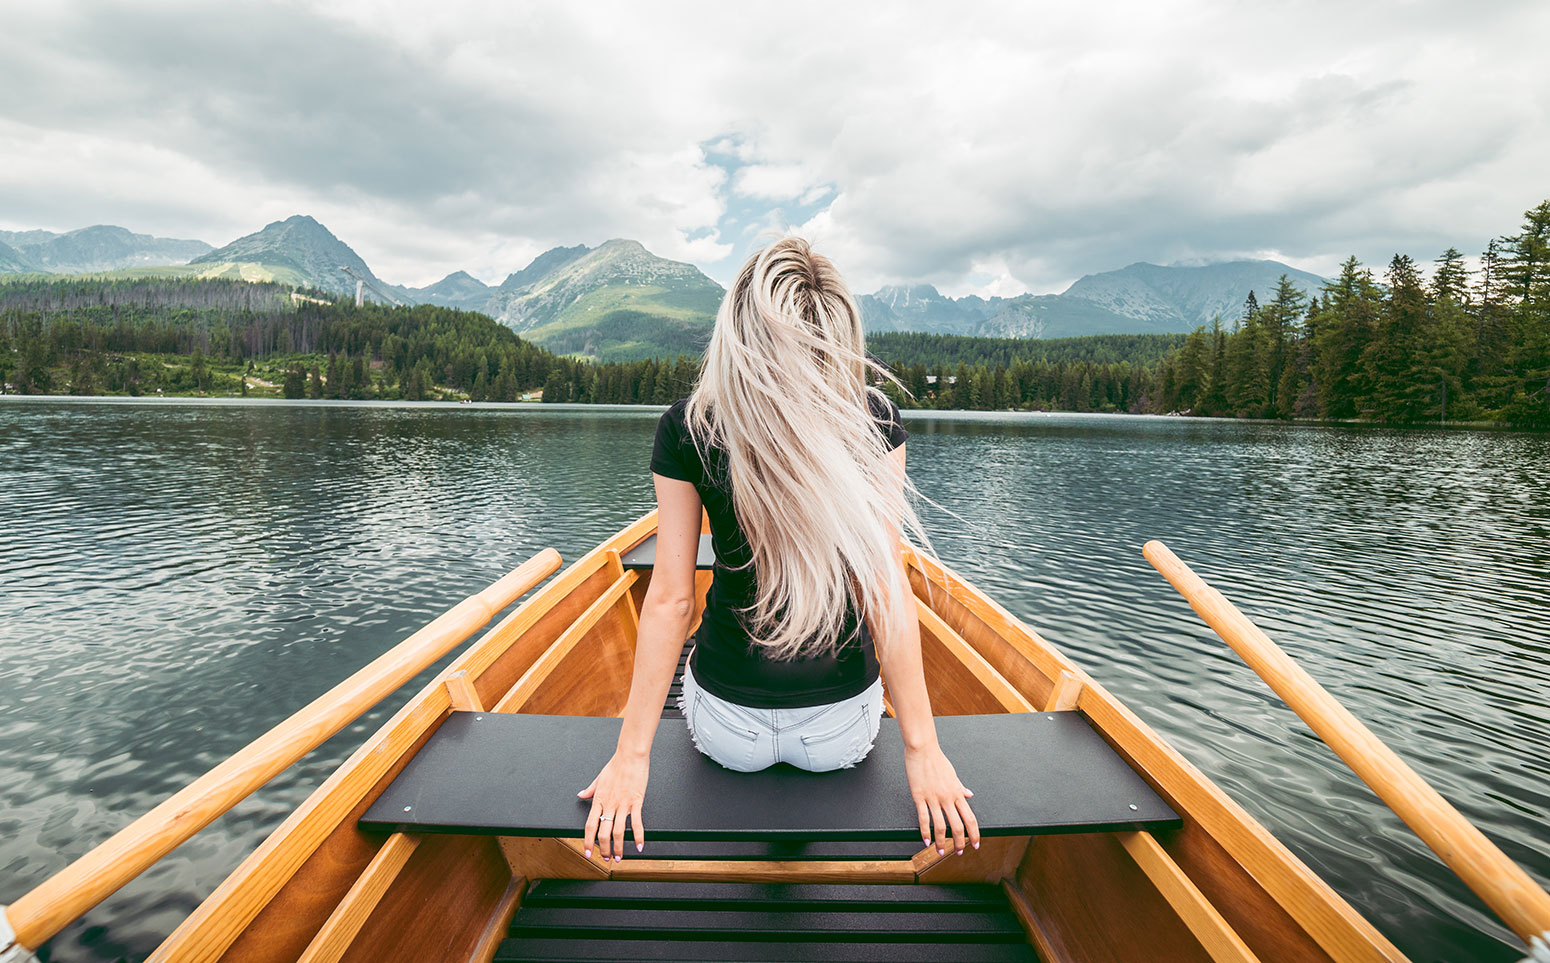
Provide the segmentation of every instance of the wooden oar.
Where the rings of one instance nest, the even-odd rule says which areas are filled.
[[[31,951],[135,877],[229,809],[402,686],[490,621],[496,614],[559,569],[563,560],[549,547],[481,591],[469,597],[57,873],[7,907],[0,907],[0,963],[29,959]]]
[[[1300,667],[1218,591],[1207,584],[1161,542],[1153,540],[1144,545],[1143,555],[1184,597],[1192,607],[1350,767],[1513,931],[1537,950],[1550,941],[1550,895]]]

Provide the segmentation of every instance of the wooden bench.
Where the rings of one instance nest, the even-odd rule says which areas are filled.
[[[612,755],[622,721],[616,718],[455,711],[360,819],[360,827],[371,831],[580,838],[590,804],[576,797]],[[855,768],[813,774],[782,763],[755,774],[728,771],[696,751],[681,719],[662,719],[653,747],[645,820],[648,841],[708,840],[793,846],[830,841],[920,841],[918,821],[906,779],[903,745],[896,720],[885,718],[873,751]],[[937,717],[939,741],[963,781],[975,794],[972,803],[983,837],[1169,828],[1180,825],[1178,814],[1146,784],[1076,711]]]

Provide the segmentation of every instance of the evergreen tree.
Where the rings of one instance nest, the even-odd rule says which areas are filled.
[[[551,372],[544,384],[541,400],[546,403],[568,402],[568,382],[561,370],[557,366]]]
[[[1227,393],[1227,365],[1226,350],[1227,334],[1223,328],[1221,317],[1213,318],[1210,337],[1210,359],[1206,384],[1200,405],[1203,414],[1218,416],[1225,414],[1228,408]]]
[[[1474,351],[1468,365],[1467,372],[1476,407],[1485,410],[1499,410],[1505,407],[1513,393],[1514,383],[1508,357],[1511,340],[1511,323],[1510,304],[1502,298],[1502,252],[1500,239],[1492,238],[1482,255],[1480,272],[1472,299],[1475,321]]]
[[[1446,298],[1460,304],[1467,304],[1469,295],[1469,271],[1464,263],[1462,254],[1455,248],[1451,247],[1433,262],[1435,266],[1431,286],[1431,298],[1435,303]]]
[[[1438,384],[1427,362],[1425,347],[1428,339],[1425,291],[1414,262],[1408,255],[1396,254],[1385,277],[1388,289],[1373,338],[1363,351],[1361,361],[1366,375],[1368,391],[1361,402],[1380,419],[1407,422],[1424,420]]]
[[[1170,410],[1180,410],[1194,413],[1202,407],[1207,394],[1210,376],[1210,347],[1207,340],[1206,330],[1203,326],[1197,328],[1187,337],[1177,357],[1177,372],[1173,379],[1172,390],[1163,392]]]
[[[1324,309],[1317,322],[1317,335],[1314,345],[1313,376],[1317,384],[1318,409],[1320,417],[1332,419],[1351,419],[1360,413],[1360,399],[1367,391],[1367,380],[1362,358],[1375,330],[1380,297],[1371,273],[1352,255],[1341,265],[1341,274],[1324,288]]]
[[[422,372],[418,367],[412,367],[405,372],[401,380],[400,388],[403,399],[410,401],[419,401],[424,400],[425,394]]]
[[[1438,387],[1436,418],[1440,420],[1476,417],[1479,411],[1478,401],[1468,389],[1470,360],[1476,354],[1476,324],[1463,305],[1449,296],[1443,296],[1433,302],[1426,344],[1422,346],[1424,354],[1422,373],[1429,375]]]
[[[46,394],[51,390],[53,383],[51,368],[53,361],[48,344],[42,337],[32,337],[24,344],[22,361],[18,369],[17,387],[20,394]]]
[[[211,387],[211,377],[202,351],[197,349],[193,353],[191,361],[190,370],[195,387],[202,392],[208,392]]]
[[[1257,376],[1266,389],[1261,411],[1268,417],[1288,417],[1301,382],[1295,371],[1289,381],[1283,374],[1298,337],[1306,300],[1304,293],[1284,273],[1279,279],[1274,298],[1258,312],[1263,334],[1258,343]],[[1290,395],[1282,391],[1283,387],[1291,390]]]
[[[294,364],[287,369],[282,388],[283,397],[287,399],[299,399],[305,396],[305,373],[300,365]]]
[[[331,352],[328,359],[325,391],[327,397],[337,399],[345,396],[343,392],[343,371],[337,353]]]
[[[1245,317],[1239,329],[1229,339],[1226,352],[1227,398],[1230,413],[1240,417],[1263,417],[1273,388],[1269,380],[1267,333],[1260,319],[1261,310],[1257,309]]]
[[[1550,427],[1550,199],[1525,213],[1525,221],[1519,234],[1507,239],[1502,266],[1503,292],[1516,304],[1511,308],[1510,343],[1506,362],[1514,382],[1512,394],[1502,412],[1515,424],[1534,427]]]
[[[518,392],[514,376],[509,369],[503,367],[497,377],[492,390],[490,400],[507,403],[516,402]]]

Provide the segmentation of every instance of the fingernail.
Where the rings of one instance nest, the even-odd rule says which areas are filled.
[[[643,852],[644,847],[644,843],[637,843],[637,852]]]
[[[961,856],[965,852],[961,849],[958,850],[956,850],[956,855]]]
[[[980,844],[979,842],[975,842],[972,844],[974,849],[976,849],[976,850],[980,848]]]
[[[592,854],[590,849],[584,849],[584,857],[590,858]]]
[[[938,847],[938,851],[939,855],[944,855],[945,857],[945,849],[939,848]]]
[[[619,862],[621,858],[620,856],[616,855],[612,858],[614,862]]]

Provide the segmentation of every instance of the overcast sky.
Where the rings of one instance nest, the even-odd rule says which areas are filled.
[[[104,3],[0,1],[0,228],[68,230],[101,222],[219,245],[297,212],[315,215],[388,281],[422,286],[460,268],[493,284],[552,246],[634,237],[660,255],[696,263],[724,284],[767,229],[803,229],[862,292],[886,283],[929,282],[954,295],[1058,292],[1077,277],[1143,260],[1162,264],[1261,255],[1327,274],[1349,253],[1379,266],[1398,250],[1427,262],[1451,244],[1473,255],[1550,193],[1550,3],[1019,2],[701,4],[564,2]]]

